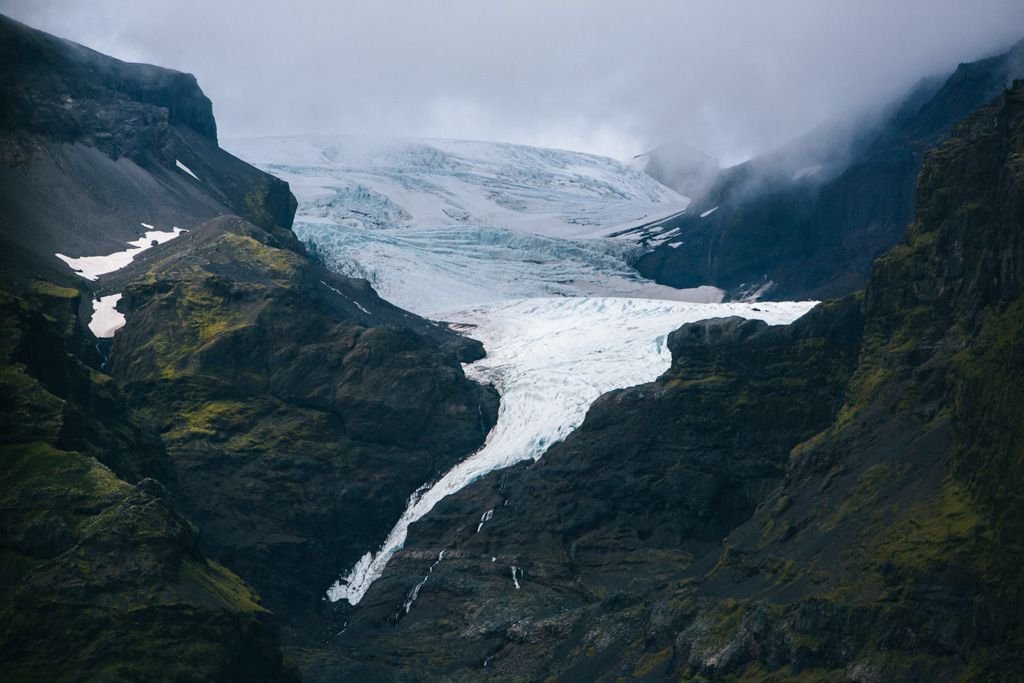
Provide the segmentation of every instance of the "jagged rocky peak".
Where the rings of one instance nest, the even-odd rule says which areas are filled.
[[[9,226],[1,236],[0,264],[19,276],[38,275],[73,285],[75,278],[56,254],[72,257],[96,256],[122,250],[148,230],[190,229],[222,214],[236,214],[268,230],[290,229],[297,204],[286,183],[247,164],[219,148],[211,104],[191,75],[149,65],[123,62],[0,16],[0,65],[6,77],[0,81],[0,203]]]

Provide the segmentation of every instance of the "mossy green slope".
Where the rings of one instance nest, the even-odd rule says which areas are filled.
[[[198,548],[191,525],[173,510],[167,490],[153,478],[143,478],[159,461],[159,441],[137,426],[109,378],[83,365],[65,348],[67,331],[73,328],[78,293],[36,281],[18,295],[6,290],[0,293],[4,426],[0,448],[0,526],[3,530],[0,593],[0,666],[5,681],[58,680],[275,680],[295,677],[283,662],[269,614],[246,584],[225,568],[207,560]],[[138,484],[132,485],[116,474],[111,467]]]
[[[296,641],[315,640],[323,594],[340,572],[382,541],[414,491],[481,445],[494,419],[498,400],[494,391],[467,380],[455,355],[469,342],[391,306],[357,282],[332,274],[309,261],[301,246],[241,219],[224,217],[203,225],[107,280],[107,287],[123,289],[127,325],[115,336],[109,359],[109,370],[132,406],[161,437],[174,474],[172,488],[185,515],[202,529],[204,549],[253,584],[276,614],[294,627]]]
[[[840,680],[1013,680],[1022,672],[1022,591],[1020,526],[1024,505],[1019,486],[1024,470],[1020,439],[1024,385],[1020,384],[1024,279],[1024,88],[1019,85],[957,126],[950,140],[927,158],[919,178],[916,218],[905,243],[877,261],[865,297],[866,326],[858,366],[836,423],[812,441],[795,449],[785,485],[765,502],[758,514],[729,537],[721,562],[695,593],[703,625],[678,644],[688,650],[685,670],[726,680],[764,666],[777,678],[828,675]],[[740,621],[725,620],[718,599],[743,594]]]

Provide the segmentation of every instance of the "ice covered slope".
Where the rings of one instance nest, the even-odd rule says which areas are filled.
[[[299,202],[295,231],[303,240],[316,242],[327,265],[342,274],[368,279],[383,297],[403,307],[428,316],[450,309],[524,297],[598,295],[644,297],[693,301],[717,301],[721,294],[712,288],[685,291],[657,285],[640,277],[630,265],[645,225],[682,211],[689,201],[641,173],[611,159],[579,153],[507,144],[442,140],[421,141],[342,138],[302,137],[234,140],[226,144],[235,154],[288,181]],[[612,233],[625,234],[625,239],[606,239]]]
[[[431,228],[450,225],[483,226],[564,238],[600,236],[628,226],[652,221],[685,208],[689,201],[646,175],[612,159],[588,154],[502,143],[447,140],[416,140],[305,136],[301,137],[235,139],[224,143],[231,152],[289,182],[299,202],[299,218],[362,228]]]
[[[464,322],[468,333],[484,342],[488,357],[466,367],[467,374],[483,382],[494,382],[502,397],[498,420],[482,449],[412,496],[406,510],[380,549],[368,553],[327,591],[329,599],[358,603],[374,580],[380,577],[389,559],[404,545],[409,526],[430,511],[437,502],[487,473],[527,459],[539,458],[551,444],[561,440],[581,423],[590,404],[603,392],[654,380],[671,365],[671,357],[665,343],[668,333],[685,323],[713,317],[736,316],[761,319],[771,324],[787,324],[810,310],[814,302],[699,304],[639,299],[594,297],[533,299],[502,303],[449,314],[446,319]]]

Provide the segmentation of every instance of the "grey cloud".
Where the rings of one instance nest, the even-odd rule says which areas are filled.
[[[4,0],[0,12],[126,60],[153,62],[194,73],[213,100],[223,136],[327,132],[493,139],[572,148],[625,157],[669,138],[682,139],[730,163],[771,148],[830,118],[844,117],[893,98],[921,77],[997,52],[1024,36],[1024,3],[1019,0],[803,0],[690,2],[661,0],[618,2],[572,0],[351,2],[127,1]]]

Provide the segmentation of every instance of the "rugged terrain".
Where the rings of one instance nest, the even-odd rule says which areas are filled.
[[[366,282],[337,276],[312,260],[290,229],[296,203],[284,183],[219,150],[209,101],[191,76],[146,65],[127,64],[0,17],[2,190],[3,290],[4,473],[0,499],[4,586],[0,662],[7,680],[287,679],[296,675],[279,650],[279,629],[289,641],[304,620],[314,619],[323,590],[337,570],[382,538],[414,489],[478,447],[495,419],[497,395],[464,377],[459,361],[481,356],[480,345],[380,300]],[[54,255],[89,256],[123,250],[144,223],[187,229],[181,236],[140,253],[128,267],[89,282]],[[111,340],[96,339],[87,327],[97,297],[116,293],[126,323]]]
[[[0,17],[0,213],[3,217],[0,296],[0,459],[0,668],[3,680],[664,680],[979,681],[1020,679],[1024,646],[1021,564],[1024,289],[1024,83],[999,94],[1009,57],[963,66],[944,84],[925,83],[897,116],[900,130],[808,195],[742,193],[745,201],[820,206],[831,195],[854,215],[889,216],[876,233],[839,230],[828,248],[868,253],[897,241],[899,211],[917,207],[906,239],[875,261],[865,291],[823,303],[788,327],[730,317],[687,324],[667,337],[672,367],[654,382],[605,394],[591,406],[582,425],[536,460],[493,472],[444,500],[410,527],[407,541],[357,605],[322,601],[337,573],[380,545],[414,491],[478,449],[497,418],[495,390],[469,380],[459,364],[482,356],[482,345],[381,300],[366,281],[334,274],[290,230],[296,205],[287,185],[220,150],[210,103],[191,76],[155,67],[123,63]],[[188,231],[139,253],[129,265],[90,281],[73,272],[65,259],[115,253],[152,225]],[[843,266],[835,279],[778,280],[778,292],[847,290],[864,280]],[[124,325],[100,340],[89,330],[99,297],[117,296]],[[727,206],[735,178],[718,186],[720,208],[699,221],[753,226]],[[723,286],[762,285],[752,260]],[[947,142],[923,157],[985,94],[999,96],[954,127]],[[526,347],[539,364],[571,375],[576,369]],[[900,195],[922,156],[915,198]],[[557,341],[573,344],[571,323]],[[864,196],[890,207],[877,214]],[[798,271],[783,247],[775,255]],[[884,179],[890,194],[870,193]]]
[[[641,258],[637,268],[645,276],[675,287],[711,285],[724,289],[732,299],[757,294],[762,298],[779,299],[840,297],[864,287],[874,259],[901,240],[913,217],[916,179],[924,155],[947,137],[950,129],[966,115],[994,97],[1015,78],[1024,77],[1024,41],[1004,54],[959,66],[947,79],[924,79],[891,111],[864,116],[852,123],[837,123],[814,131],[775,152],[723,171],[694,201],[684,215],[661,224],[661,233],[673,232],[672,242],[683,244],[677,248],[663,243]],[[654,155],[652,171],[658,174],[667,162]]]
[[[490,475],[445,501],[410,530],[409,541],[333,643],[337,666],[360,677],[606,680],[1016,680],[1022,671],[1021,497],[1021,313],[1024,302],[1024,82],[956,125],[948,141],[928,156],[920,172],[915,219],[904,242],[876,261],[865,293],[822,305],[787,329],[731,319],[687,325],[672,335],[673,368],[654,383],[608,394],[594,404],[581,427],[537,462]]]

